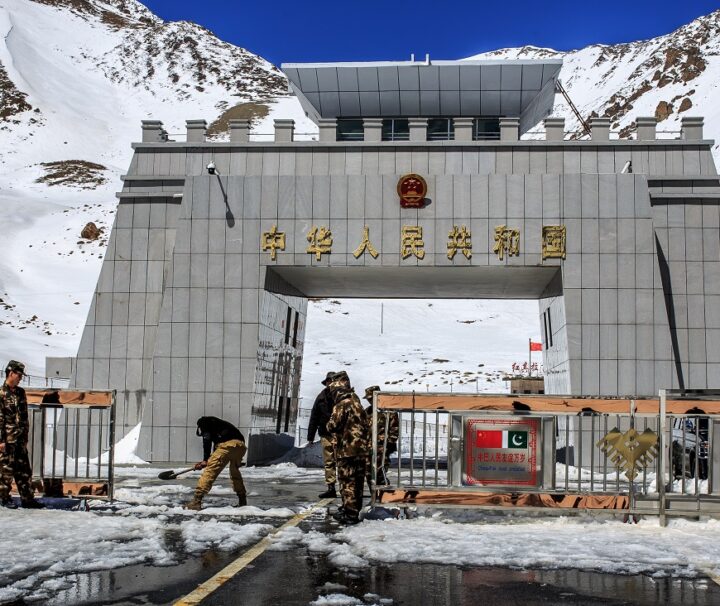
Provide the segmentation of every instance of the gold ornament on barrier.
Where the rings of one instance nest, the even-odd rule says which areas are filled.
[[[648,428],[640,435],[633,427],[624,433],[615,428],[597,442],[597,446],[609,457],[611,462],[620,470],[624,471],[627,478],[632,481],[642,469],[646,468],[654,461],[658,454],[658,435]]]

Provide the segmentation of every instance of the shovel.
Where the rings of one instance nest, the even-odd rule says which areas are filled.
[[[185,469],[176,472],[172,470],[164,471],[158,474],[158,478],[162,480],[169,480],[174,479],[181,475],[194,470],[194,466],[189,468]]]

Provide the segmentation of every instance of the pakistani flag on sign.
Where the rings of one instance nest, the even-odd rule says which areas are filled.
[[[478,430],[476,434],[476,447],[490,449],[527,449],[528,445],[528,432],[515,430]]]

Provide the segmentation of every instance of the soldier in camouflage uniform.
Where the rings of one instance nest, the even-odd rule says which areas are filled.
[[[369,441],[367,416],[359,399],[352,389],[347,373],[341,372],[333,376],[328,386],[334,401],[334,409],[327,426],[328,431],[336,436],[336,453],[338,469],[338,476],[343,504],[342,509],[334,517],[343,524],[355,524],[359,522],[359,513],[362,506],[362,497]]]
[[[387,485],[389,482],[387,478],[386,471],[389,466],[389,459],[391,454],[397,451],[397,444],[399,437],[399,415],[395,412],[378,411],[377,418],[377,455],[376,459],[377,479],[377,485]],[[380,387],[376,385],[366,388],[364,398],[370,403],[365,410],[368,417],[368,427],[370,443],[372,443],[373,397],[374,392],[380,391]],[[366,477],[368,485],[372,491],[372,449],[368,454]]]
[[[21,500],[22,506],[26,508],[43,508],[42,504],[35,500],[31,485],[32,471],[29,460],[27,448],[29,425],[27,402],[25,391],[19,384],[24,375],[25,365],[11,359],[5,370],[6,379],[0,390],[0,503],[5,507],[16,508],[10,496],[11,485],[14,478]]]

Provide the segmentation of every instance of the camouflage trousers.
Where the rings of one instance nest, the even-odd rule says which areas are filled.
[[[23,500],[33,499],[33,491],[31,487],[32,470],[30,464],[27,449],[24,445],[12,445],[6,444],[6,452],[0,454],[0,499],[3,500],[9,498],[13,479],[14,479],[19,493]]]
[[[338,459],[337,471],[344,511],[349,517],[357,517],[362,506],[362,501],[367,459],[364,455],[352,457],[345,457]]]
[[[218,444],[215,450],[208,460],[208,462],[198,482],[196,493],[200,492],[204,497],[210,490],[214,482],[222,471],[229,463],[231,480],[233,489],[238,496],[246,496],[246,490],[242,476],[239,469],[242,464],[242,460],[246,453],[247,449],[244,441],[234,439]]]
[[[322,451],[326,484],[330,485],[334,485],[337,479],[336,470],[335,444],[333,439],[329,439],[321,436],[320,440],[322,447]]]

